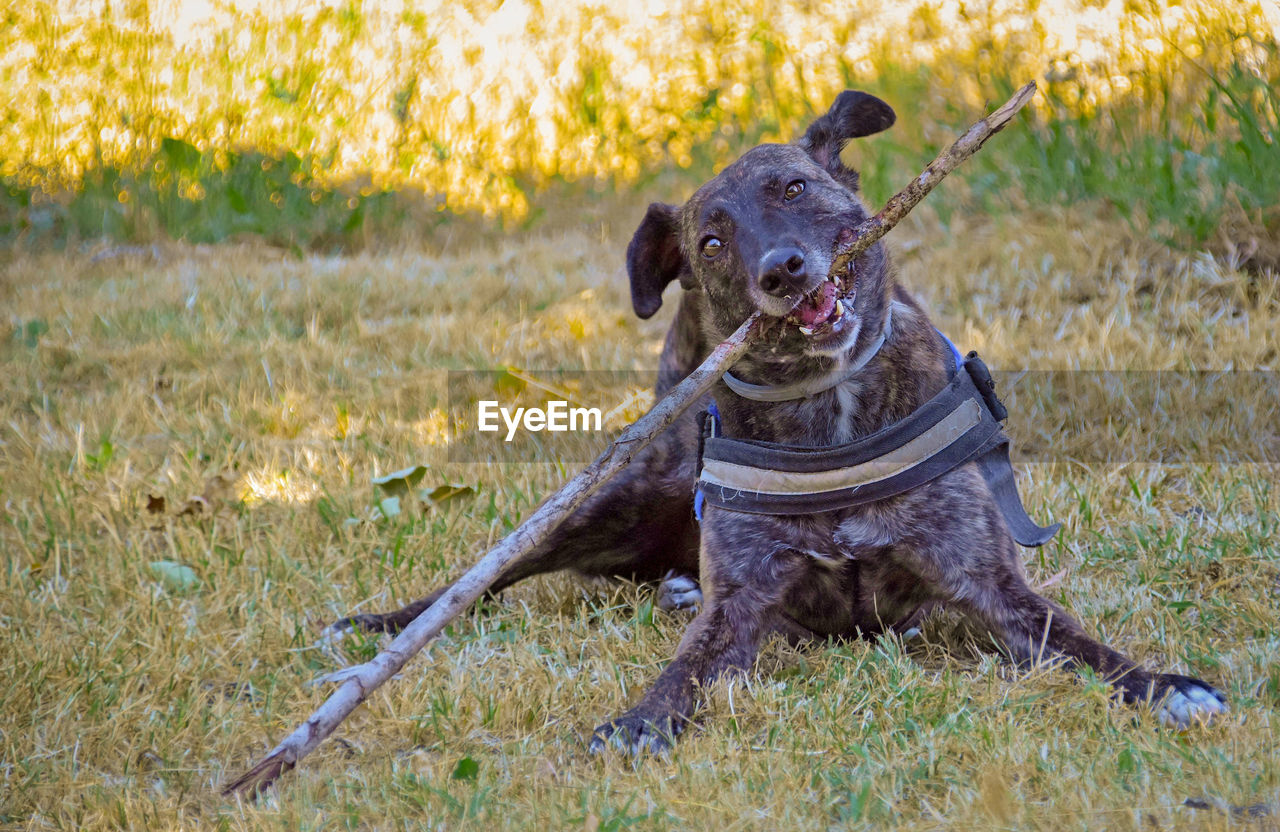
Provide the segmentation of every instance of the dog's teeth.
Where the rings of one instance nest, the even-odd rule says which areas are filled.
[[[840,299],[836,299],[835,304],[835,317],[839,317],[843,315],[844,309]]]
[[[810,328],[803,326],[799,326],[800,332],[807,336],[811,336],[813,334],[814,330]]]

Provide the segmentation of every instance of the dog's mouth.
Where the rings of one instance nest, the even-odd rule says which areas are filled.
[[[857,294],[857,282],[852,260],[842,274],[830,276],[802,299],[785,318],[787,323],[796,326],[804,336],[816,339],[831,333],[842,326],[847,308],[852,306]]]

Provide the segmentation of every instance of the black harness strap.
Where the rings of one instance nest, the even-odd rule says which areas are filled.
[[[1059,521],[1042,528],[1029,517],[1018,493],[1009,456],[1010,442],[1006,439],[978,458],[979,468],[1015,540],[1025,547],[1038,547],[1049,541],[1062,526]]]
[[[975,352],[969,354],[946,387],[909,416],[871,435],[844,445],[810,448],[724,437],[713,430],[703,440],[698,484],[705,502],[735,511],[760,514],[797,515],[836,510],[871,503],[906,492],[975,460],[1014,538],[1023,546],[1039,546],[1051,539],[1061,524],[1041,528],[1028,517],[1018,494],[1009,457],[1009,441],[999,423],[1008,414],[995,395],[991,376]]]

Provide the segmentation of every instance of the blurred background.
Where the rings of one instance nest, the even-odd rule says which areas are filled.
[[[931,201],[944,223],[954,210],[1021,210],[1030,204],[1099,201],[1166,243],[1243,251],[1245,259],[1274,264],[1280,228],[1280,5],[1254,0],[1046,0],[777,2],[773,0],[417,2],[277,2],[252,0],[10,3],[0,25],[0,244],[66,247],[100,240],[209,242],[250,237],[299,251],[337,251],[406,242],[432,249],[448,239],[602,222],[624,210],[632,222],[649,196],[676,200],[754,142],[789,139],[847,86],[884,96],[899,112],[898,127],[849,150],[873,205],[893,193],[962,128],[1031,78],[1043,89],[1019,127],[1000,137],[1001,152],[981,154]]]

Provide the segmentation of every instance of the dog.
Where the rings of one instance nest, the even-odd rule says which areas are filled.
[[[1063,609],[1032,591],[1025,579],[1015,537],[1020,509],[1010,475],[998,486],[986,457],[967,456],[907,488],[854,506],[794,495],[786,511],[748,503],[751,489],[732,490],[700,468],[705,426],[693,409],[664,432],[627,468],[567,520],[541,548],[507,568],[492,592],[532,575],[561,569],[661,583],[658,603],[667,608],[699,608],[671,661],[635,706],[593,730],[591,749],[616,746],[632,754],[669,749],[695,712],[697,690],[723,675],[748,671],[764,638],[777,633],[797,643],[905,631],[937,604],[960,610],[994,635],[1017,663],[1049,659],[1094,670],[1126,704],[1152,702],[1165,722],[1181,727],[1228,711],[1224,695],[1198,678],[1149,671],[1088,635]],[[719,417],[705,448],[721,437],[749,443],[737,462],[716,461],[717,470],[774,477],[751,467],[753,448],[763,456],[821,458],[828,450],[877,443],[971,377],[978,382],[960,402],[990,426],[1003,408],[982,387],[977,361],[962,361],[910,294],[895,284],[883,244],[874,244],[839,275],[829,275],[836,249],[867,216],[859,197],[858,175],[840,160],[847,141],[889,129],[896,117],[889,105],[870,94],[848,90],[794,142],[756,146],[705,184],[683,205],[651,204],[626,251],[633,307],[642,319],[657,313],[669,283],[683,287],[661,356],[656,392],[660,398],[755,311],[766,316],[763,334],[711,393]],[[393,613],[345,618],[338,626],[395,632],[443,594],[443,588]],[[695,520],[693,483],[719,487]],[[1042,531],[1021,515],[1022,532],[1043,543]]]

